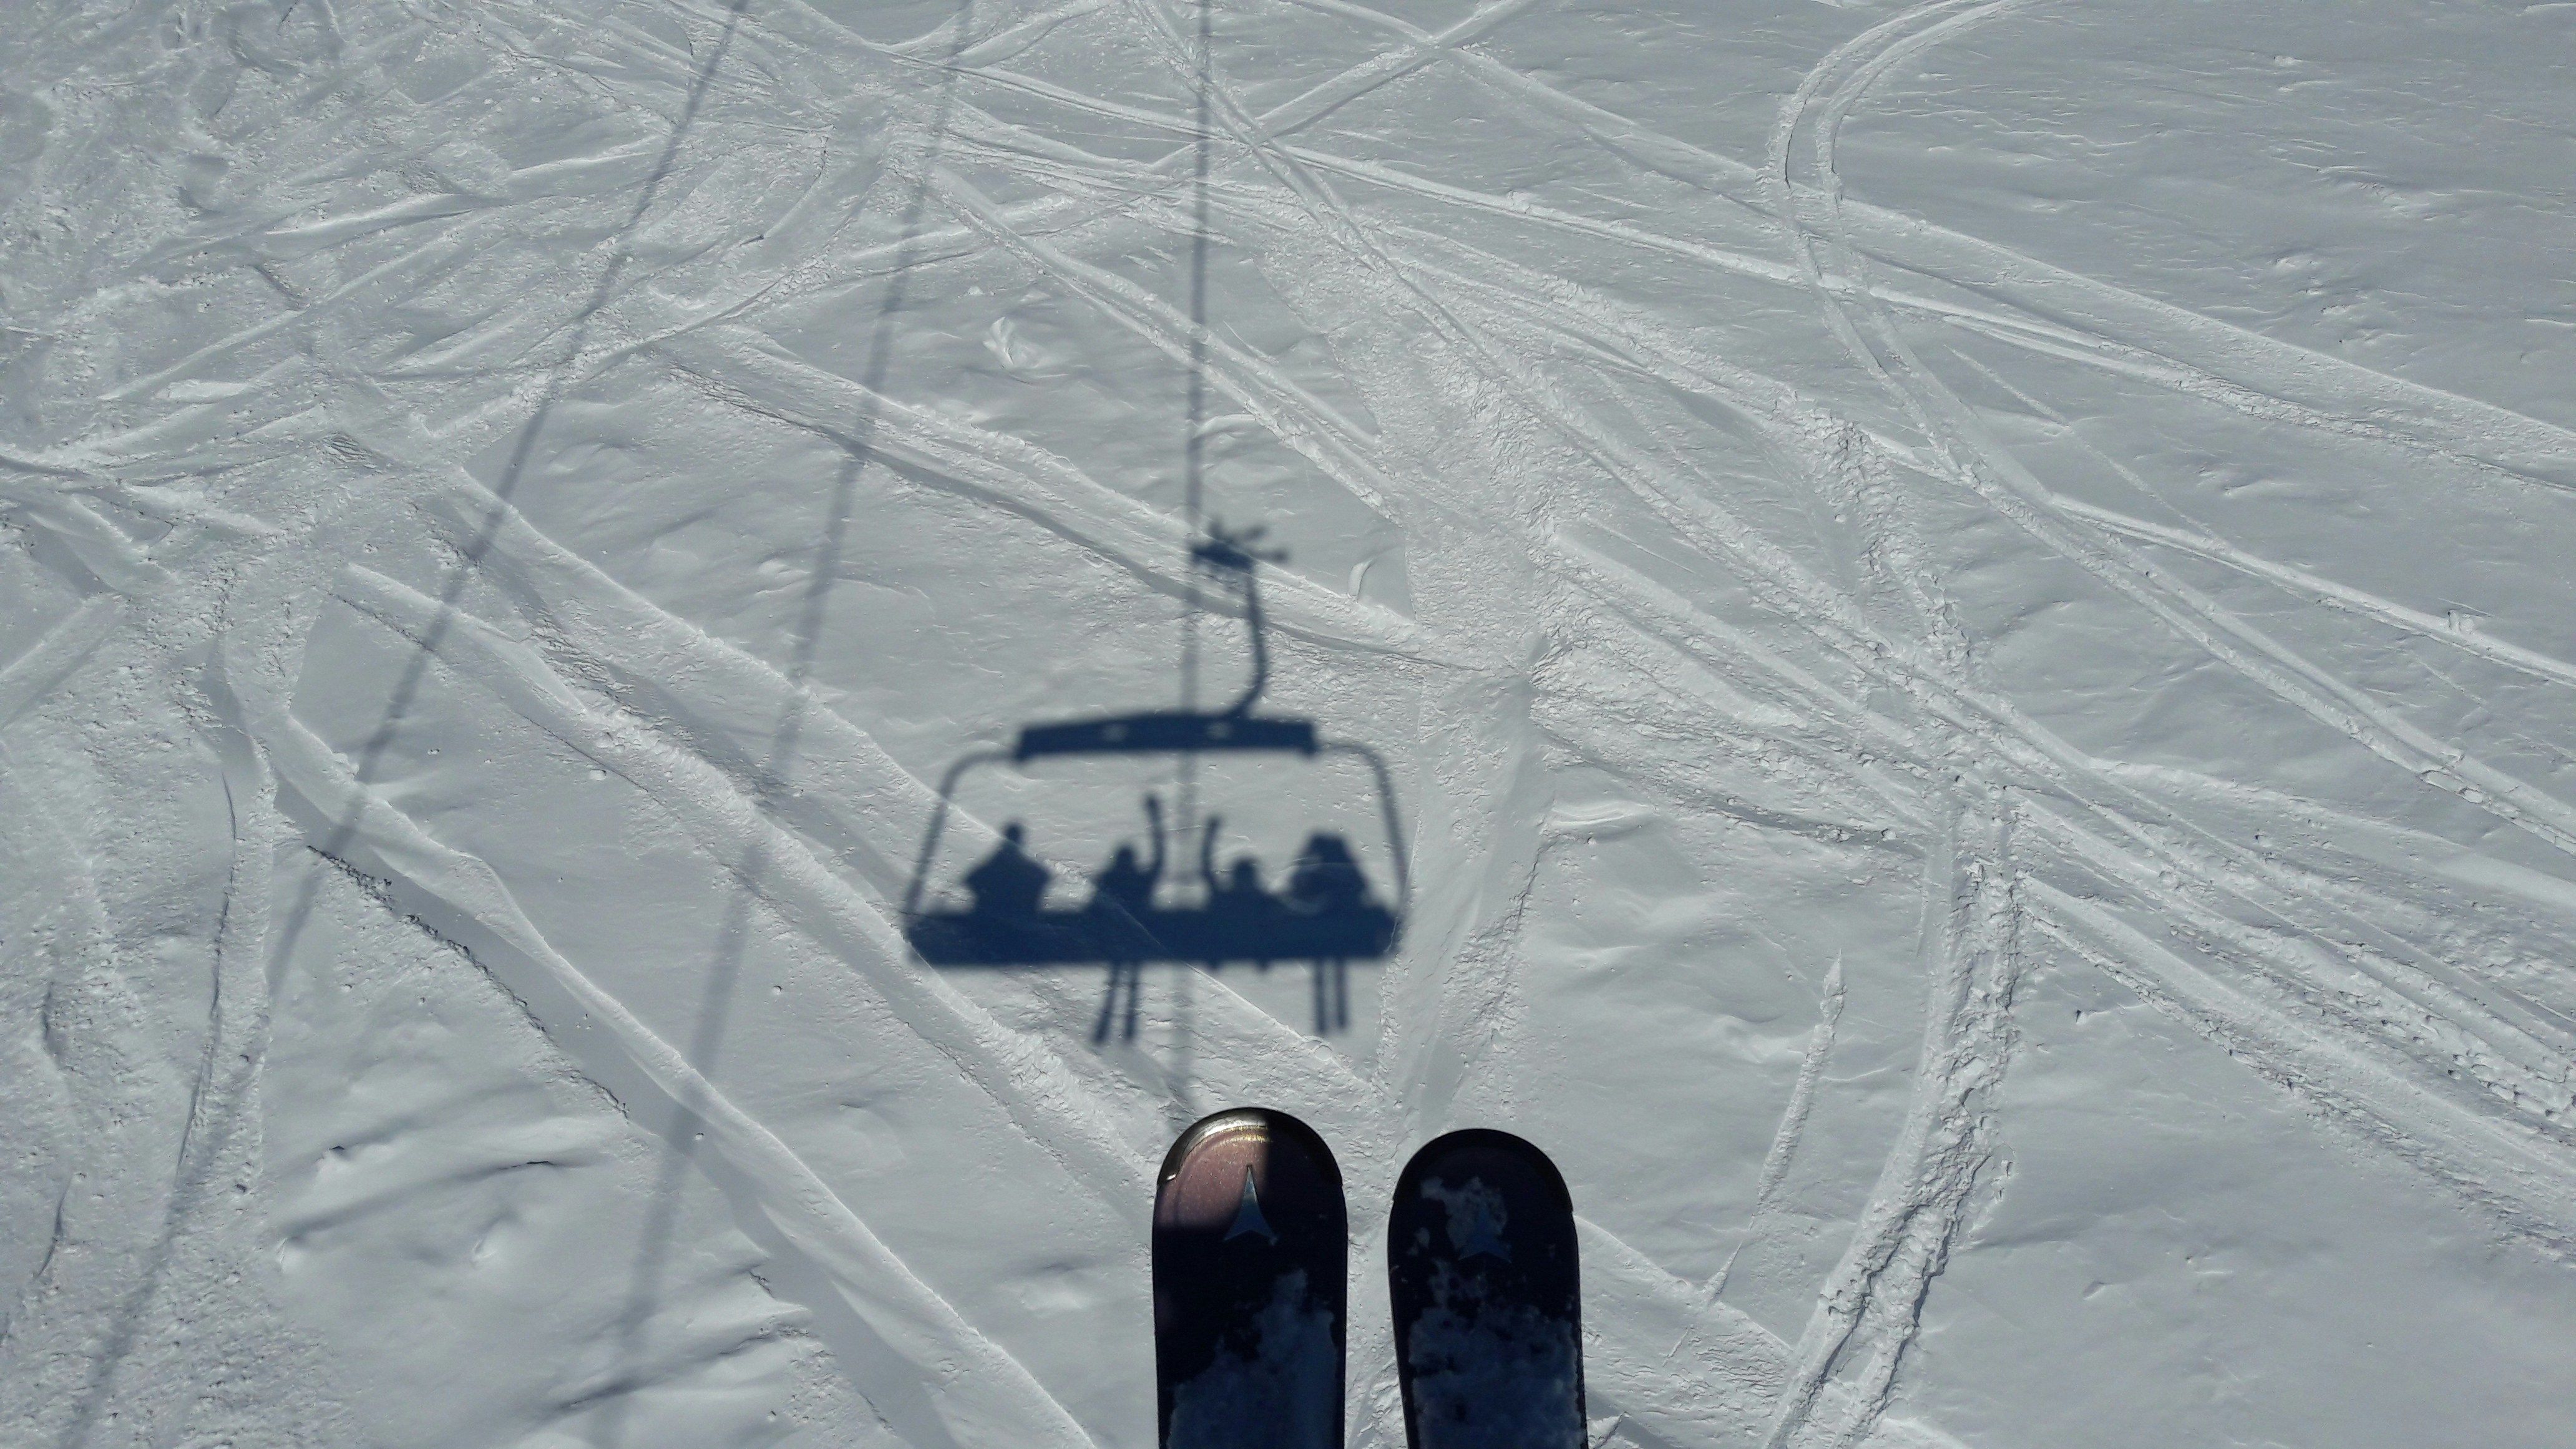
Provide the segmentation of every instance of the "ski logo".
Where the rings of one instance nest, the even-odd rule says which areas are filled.
[[[1259,1200],[1252,1169],[1248,1164],[1244,1170],[1243,1184],[1237,1213],[1223,1240],[1228,1242],[1248,1234],[1260,1234],[1268,1243],[1276,1245],[1279,1235],[1265,1219]]]

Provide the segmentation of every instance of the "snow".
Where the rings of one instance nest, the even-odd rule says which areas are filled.
[[[12,9],[0,91],[0,1420],[29,1445],[1148,1445],[1155,1432],[1145,1240],[1154,1165],[1183,1124],[1232,1104],[1292,1111],[1332,1143],[1352,1196],[1349,1442],[1401,1440],[1383,1282],[1385,1195],[1412,1149],[1453,1126],[1503,1126],[1553,1154],[1582,1214],[1586,1385],[1596,1437],[1613,1446],[2572,1445],[2564,1358],[2576,1334],[2576,399],[2576,6],[2408,0],[1932,0],[1220,0],[1205,88],[1191,0],[258,0],[221,4],[43,0]],[[943,771],[1026,722],[1179,700],[1193,364],[1207,511],[1270,525],[1275,707],[1387,758],[1412,873],[1402,951],[1349,969],[1350,1023],[1318,1026],[1308,965],[1146,968],[1132,1038],[1103,1009],[1103,969],[933,971],[906,951],[900,911]],[[1186,782],[1143,765],[979,781],[939,887],[1017,817],[1069,889]],[[1186,785],[1275,882],[1306,830],[1345,832],[1383,890],[1393,871],[1362,776],[1328,763],[1235,761]],[[1203,700],[1236,687],[1238,625],[1200,622]]]

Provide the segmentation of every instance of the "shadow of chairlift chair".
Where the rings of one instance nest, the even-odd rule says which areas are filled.
[[[924,961],[937,967],[1114,963],[1329,962],[1382,959],[1397,947],[1410,897],[1408,867],[1388,771],[1376,752],[1359,743],[1324,739],[1311,718],[1253,712],[1268,679],[1268,655],[1255,575],[1257,563],[1282,558],[1252,550],[1259,528],[1234,535],[1215,525],[1192,548],[1192,562],[1240,593],[1250,634],[1253,674],[1243,694],[1228,708],[1210,712],[1175,710],[1105,715],[1025,725],[1011,749],[972,752],[949,767],[905,897],[906,938]],[[923,909],[927,878],[960,783],[978,768],[1074,756],[1258,753],[1354,757],[1367,765],[1374,782],[1397,890],[1393,907],[1375,900],[1342,838],[1317,833],[1292,874],[1292,887],[1250,909],[1214,900],[1196,907],[1090,905],[1047,909],[1036,898],[1046,872],[1022,855],[1024,890],[977,892],[975,906],[959,909]],[[994,856],[1009,874],[1018,848],[1015,835]],[[1294,882],[1315,883],[1301,898]]]

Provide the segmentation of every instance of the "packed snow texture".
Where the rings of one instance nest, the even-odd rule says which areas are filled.
[[[1145,1254],[1153,1168],[1180,1125],[1229,1104],[1293,1111],[1339,1155],[1355,1227],[1348,1411],[1354,1449],[1401,1439],[1383,1281],[1385,1194],[1412,1148],[1451,1126],[1504,1126],[1556,1157],[1582,1217],[1585,1370],[1597,1441],[1627,1449],[1721,1446],[2565,1445],[2576,1312],[2576,6],[2436,0],[1215,0],[1134,0],[14,0],[0,83],[0,1439],[32,1446],[1147,1446],[1155,1426]],[[1144,969],[1134,1037],[1106,1026],[1101,969],[932,971],[904,949],[900,909],[943,770],[1027,720],[1178,701],[1193,365],[1208,512],[1270,525],[1275,707],[1387,757],[1414,883],[1401,952],[1348,967],[1351,1024],[1317,1032],[1306,964]],[[960,828],[969,847],[1015,817],[1070,870],[1105,859],[1155,789],[1277,872],[1302,829],[1365,830],[1364,787],[1287,763],[1262,781],[1149,770],[1065,794],[1006,770]],[[1198,628],[1203,702],[1237,685],[1237,625]]]

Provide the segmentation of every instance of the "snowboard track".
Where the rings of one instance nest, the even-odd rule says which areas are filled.
[[[1531,593],[1406,614],[1290,575],[1271,604],[1280,635],[1338,667],[1392,669],[1424,692],[1427,737],[1526,687],[1537,737],[1670,809],[1890,861],[1920,876],[1920,1039],[1903,1115],[1802,1331],[1786,1340],[1590,1220],[1582,1226],[1595,1291],[1637,1305],[1591,1344],[1599,1404],[1670,1444],[1760,1437],[1769,1445],[1939,1442],[1938,1430],[1885,1417],[1934,1281],[2003,1171],[1998,1102],[2015,1041],[2012,997],[2043,943],[2094,967],[2516,1235],[2563,1255],[2576,1245],[2569,1015],[2449,945],[2439,870],[2403,860],[2431,838],[2315,800],[2087,755],[2014,703],[1932,569],[1919,488],[1972,497],[2191,648],[2377,759],[2570,856],[2576,809],[2415,721],[2159,561],[2196,556],[2308,604],[2557,690],[2576,684],[2576,664],[2228,540],[2063,497],[2015,457],[1917,349],[1926,323],[2515,488],[2576,488],[2568,431],[2207,319],[1845,197],[1834,146],[1843,121],[1927,48],[2034,8],[2034,0],[1934,0],[1835,48],[1783,105],[1766,168],[1715,154],[1557,89],[1473,47],[1530,7],[1493,0],[1436,34],[1346,0],[1308,0],[1390,45],[1260,110],[1156,0],[1074,0],[977,36],[967,22],[883,44],[797,3],[694,7],[689,45],[611,26],[626,74],[569,63],[533,40],[534,11],[493,3],[462,43],[667,120],[668,134],[509,170],[471,194],[222,212],[129,265],[254,272],[284,308],[98,389],[97,424],[64,441],[0,450],[0,503],[33,560],[77,600],[0,670],[0,728],[62,707],[109,663],[156,672],[214,758],[234,817],[212,996],[159,1216],[135,1274],[91,1293],[108,1328],[56,1437],[86,1437],[152,1298],[252,1111],[268,1006],[298,927],[264,908],[269,843],[285,837],[351,871],[526,1002],[556,1046],[673,1138],[704,1128],[715,1173],[831,1324],[895,1350],[918,1386],[897,1427],[933,1442],[1096,1443],[1051,1387],[873,1229],[811,1161],[541,928],[497,862],[442,838],[345,748],[298,714],[302,649],[326,610],[360,621],[409,668],[383,738],[413,691],[459,697],[623,781],[762,922],[840,964],[870,1038],[918,1043],[1106,1212],[1139,1221],[1161,1133],[1202,1106],[1186,1071],[1148,1091],[1086,1044],[1077,993],[1042,977],[975,998],[909,959],[888,908],[932,791],[803,676],[644,596],[533,524],[513,497],[520,465],[552,410],[603,386],[671,387],[759,429],[799,435],[1110,566],[1166,598],[1188,591],[1174,520],[1038,442],[792,356],[764,326],[799,304],[917,268],[1020,268],[1175,363],[1204,355],[1209,383],[1273,440],[1401,531],[1507,555]],[[1519,941],[1551,842],[1509,828],[1533,803],[1524,762],[1475,759],[1446,776],[1448,830],[1488,843],[1439,868],[1447,960],[1391,968],[1385,1046],[1363,1067],[1261,1012],[1221,982],[1196,982],[1189,1051],[1231,1065],[1223,1089],[1338,1102],[1328,1133],[1354,1170],[1391,1171],[1407,1143],[1532,1042]],[[1201,327],[1111,263],[1128,244],[1183,232],[1187,150],[1120,160],[947,96],[953,81],[1196,142],[1188,119],[1006,69],[1070,24],[1117,24],[1173,79],[1206,75],[1224,167],[1211,196],[1224,243],[1403,318],[1425,380],[1357,360],[1378,417],[1360,418],[1219,327]],[[630,244],[722,163],[685,142],[698,112],[836,116],[835,76],[857,65],[896,133],[875,162],[947,213],[887,245],[796,208],[739,262],[655,261]],[[1289,138],[1433,69],[1457,72],[1531,122],[1680,178],[1740,219],[1732,245],[1525,200]],[[1609,243],[1812,304],[1894,413],[1759,372],[1651,310],[1446,230],[1462,219]],[[378,362],[339,334],[363,307],[451,284],[530,221],[582,231],[585,201],[610,211],[614,250],[577,307],[532,324],[497,311],[427,352]],[[1779,543],[1710,470],[1610,427],[1621,386],[1693,400],[1850,526],[1842,578]],[[1637,516],[1742,589],[1774,632],[1662,583],[1584,519]],[[1424,463],[1402,388],[1474,398],[1467,448],[1565,463],[1471,480]],[[1790,1175],[1846,993],[1838,964],[1754,1191],[1756,1227]],[[357,38],[333,20],[281,74],[383,100],[394,34]],[[1481,616],[1535,619],[1556,653],[1617,668],[1536,667],[1476,629]],[[1355,1322],[1351,1350],[1382,1441],[1393,1367],[1383,1332]],[[94,292],[28,319],[55,334],[109,325],[117,299]],[[2293,816],[2317,828],[2279,850],[2243,845],[2240,822]],[[476,379],[438,413],[389,400],[451,370]],[[864,164],[815,128],[814,197]],[[397,536],[432,546],[435,584],[371,545]],[[496,437],[521,444],[497,491],[475,481]],[[973,163],[1044,194],[1005,202],[959,169]],[[279,280],[312,257],[353,264],[317,289]],[[795,721],[793,752],[744,735],[743,718]],[[1882,267],[1954,284],[1936,295],[1874,276]],[[1363,1253],[1383,1218],[1354,1203]],[[331,140],[332,117],[277,122]]]

